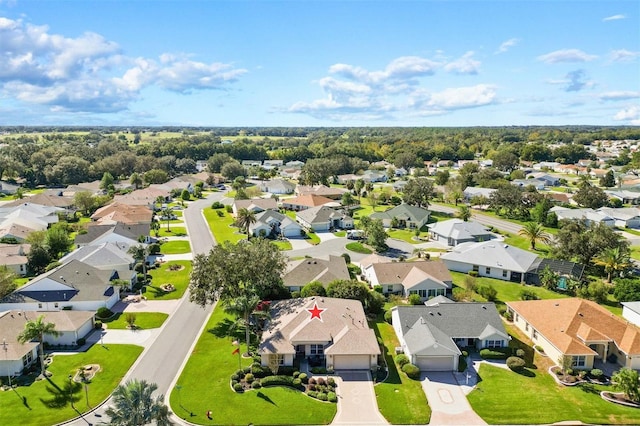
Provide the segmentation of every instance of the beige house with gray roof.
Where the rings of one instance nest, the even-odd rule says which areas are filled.
[[[291,291],[299,291],[307,284],[314,281],[321,282],[325,287],[331,282],[337,280],[349,280],[350,276],[345,259],[340,256],[329,255],[329,259],[327,260],[316,258],[307,258],[288,262],[287,269],[283,277],[283,284]]]
[[[275,360],[282,366],[293,366],[296,358],[334,370],[368,370],[377,365],[380,351],[374,332],[369,328],[362,305],[359,301],[324,297],[312,297],[276,301],[271,306],[271,318],[263,334],[258,350],[261,357],[261,364],[266,367]]]

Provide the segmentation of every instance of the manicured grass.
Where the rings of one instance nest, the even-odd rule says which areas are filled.
[[[549,424],[562,421],[575,420],[590,424],[640,424],[640,410],[622,406],[604,401],[599,395],[599,391],[612,388],[590,384],[567,387],[557,384],[547,371],[529,370],[529,377],[501,368],[482,364],[479,373],[482,380],[467,398],[474,409],[488,424]]]
[[[94,345],[86,352],[73,355],[56,355],[48,370],[54,375],[47,380],[37,381],[27,386],[20,386],[11,391],[0,392],[0,425],[32,425],[36,426],[56,424],[77,416],[78,412],[72,409],[69,402],[69,394],[71,389],[75,408],[81,412],[88,411],[85,389],[80,383],[73,382],[71,388],[68,376],[75,375],[79,368],[91,364],[100,364],[100,370],[88,385],[89,406],[94,407],[106,399],[119,383],[144,348],[132,345]]]
[[[190,244],[189,241],[183,241],[178,240],[165,242],[161,245],[160,253],[164,254],[182,254],[191,252]]]
[[[346,235],[346,231],[338,231],[333,234],[337,237],[345,237]]]
[[[361,243],[357,242],[351,242],[346,245],[345,248],[354,252],[364,254],[369,254],[373,253],[373,251],[366,247]]]
[[[391,239],[392,238],[404,241],[410,244],[415,244],[422,243],[425,241],[419,240],[414,240],[415,234],[415,230],[405,229],[388,229],[387,233]],[[419,236],[423,237],[429,236],[426,232],[421,232]],[[424,227],[425,231],[426,231],[426,227]]]
[[[180,299],[188,287],[190,276],[191,268],[191,261],[183,260],[181,261],[174,261],[162,263],[160,267],[147,271],[152,278],[151,284],[143,288],[145,298],[153,300],[157,299],[164,300]],[[173,284],[176,289],[176,291],[166,293],[159,287],[168,283]],[[181,270],[170,271],[168,266],[177,264],[183,267]]]
[[[24,285],[30,281],[30,278],[24,277],[19,277],[21,278],[16,278],[14,279],[14,283],[15,283],[17,288],[18,288]]]
[[[149,329],[161,327],[164,322],[168,317],[169,314],[152,312],[135,312],[136,319],[135,322],[137,329]],[[107,329],[127,329],[126,315],[123,313],[116,313],[113,317],[108,320],[102,320],[103,323],[107,324]]]
[[[399,344],[392,326],[379,317],[376,322],[369,322],[377,337],[381,337],[384,343],[384,354],[389,370],[389,374],[385,381],[375,385],[375,393],[380,413],[392,424],[424,424],[429,422],[431,411],[420,382],[410,379],[403,373],[398,371],[393,359],[395,349]]]
[[[220,244],[225,241],[229,241],[235,243],[243,239],[246,239],[246,235],[241,233],[238,228],[231,226],[234,220],[230,213],[225,212],[221,209],[217,211],[223,211],[224,215],[223,217],[219,217],[215,210],[207,208],[203,210],[204,215],[217,243]]]
[[[165,223],[160,229],[158,233],[159,237],[183,236],[187,236],[186,228],[184,227],[174,226],[170,226],[168,231]]]
[[[531,249],[530,241],[524,237],[517,234],[504,233],[505,239],[505,243],[509,245],[517,247],[524,250],[532,252],[542,257],[548,257],[551,255],[549,246],[541,243],[537,243],[535,251]]]
[[[283,240],[285,241],[272,241],[272,243],[276,245],[280,251],[292,250],[292,244],[287,240]]]
[[[320,243],[321,241],[317,234],[313,232],[307,232],[306,234],[306,238],[310,244],[315,245],[321,244]]]
[[[218,306],[214,311],[202,335],[198,341],[177,383],[181,390],[174,389],[170,396],[171,407],[175,414],[196,424],[329,424],[336,414],[336,405],[315,400],[306,396],[297,390],[281,387],[271,387],[236,394],[230,387],[230,377],[238,368],[238,356],[232,354],[233,349],[232,340],[227,334],[231,318]],[[244,368],[252,363],[252,359],[241,359],[241,364]],[[213,421],[206,420],[206,410],[212,410]],[[244,341],[244,330],[239,330],[240,343]],[[240,349],[245,350],[244,342]]]
[[[290,210],[286,210],[284,214],[290,218],[295,221],[296,219],[296,212]]]

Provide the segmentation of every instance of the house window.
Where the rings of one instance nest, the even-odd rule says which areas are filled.
[[[409,292],[410,296],[412,294],[416,294],[418,293],[417,290],[410,290]]]
[[[491,269],[490,267],[486,267],[485,272],[488,275],[492,274],[491,273]]]
[[[311,344],[310,347],[310,354],[313,355],[323,355],[324,351],[323,345],[317,344]]]
[[[388,285],[387,287],[387,291],[388,293],[393,292],[393,285]]]
[[[32,356],[32,352],[30,351],[25,355],[22,357],[23,366],[26,367],[31,364],[33,359]]]
[[[55,302],[54,307],[56,308],[60,307],[59,306],[58,302]]]
[[[529,325],[527,322],[525,325],[525,331],[529,331]]]
[[[422,298],[426,298],[427,296],[427,290],[425,289],[420,289],[418,292],[419,296]]]
[[[503,278],[507,278],[507,270],[502,270],[502,276]]]
[[[500,340],[487,340],[486,343],[486,347],[489,348],[501,348],[502,346],[502,341]]]
[[[532,336],[533,339],[537,339],[538,335],[537,331],[534,328]]]
[[[277,362],[277,365],[284,365],[284,358],[283,354],[272,354],[271,356],[270,363],[276,364]]]
[[[38,308],[41,309],[42,309],[42,303],[38,303]]]
[[[573,356],[572,359],[572,366],[575,367],[584,367],[586,364],[586,357],[584,356]]]
[[[473,265],[473,266],[472,270],[476,272],[479,272],[479,266],[477,265]]]

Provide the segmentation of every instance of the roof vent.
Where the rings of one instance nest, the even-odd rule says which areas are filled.
[[[482,309],[486,310],[488,308],[484,305],[483,304]]]

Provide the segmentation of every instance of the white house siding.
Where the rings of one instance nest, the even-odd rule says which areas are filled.
[[[623,306],[622,314],[623,318],[627,319],[628,321],[637,326],[640,326],[640,314],[632,310],[625,306]]]
[[[5,360],[3,355],[0,359],[0,376],[3,376],[3,381],[7,374],[11,374],[13,376],[19,375],[25,367],[23,363],[22,359],[14,360]],[[37,362],[38,356],[38,346],[35,346],[31,352],[32,363]],[[8,385],[8,382],[4,383]]]
[[[520,316],[514,313],[514,324],[530,338],[533,343],[533,345],[537,345],[543,348],[544,352],[549,358],[553,363],[558,364],[559,357],[563,355],[561,351],[559,350],[550,342],[543,336],[539,333],[537,333],[537,337],[534,338],[534,328],[530,325]]]
[[[422,295],[420,295],[421,300],[424,301],[430,298],[435,297],[439,295],[446,296],[446,288],[436,283],[431,280],[426,280],[408,289],[405,289],[404,296],[407,297],[411,294],[419,294],[422,289]],[[429,294],[429,290],[433,290],[431,295]]]
[[[506,272],[506,276],[503,276],[503,272],[504,270],[498,267],[490,267],[490,271],[487,275],[486,269],[487,267],[482,265],[478,265],[478,275],[484,277],[489,277],[506,281],[509,281],[511,277],[511,271],[507,270]],[[457,261],[442,259],[445,264],[449,270],[458,272],[467,273],[473,270],[474,265]],[[524,279],[524,272],[523,277]]]
[[[57,338],[53,336],[49,335],[45,335],[44,341],[50,344],[71,345],[77,344],[77,340],[84,337],[93,330],[94,324],[92,319],[88,319],[78,330],[72,331],[63,331],[61,335]]]
[[[479,342],[480,346],[480,350],[482,348],[486,348],[487,346],[488,341],[501,341],[501,347],[508,347],[508,341],[504,339],[504,337],[496,333],[496,334],[485,337],[481,342]]]
[[[632,369],[636,370],[640,370],[640,356],[635,356],[637,357],[632,357],[627,360],[627,366]]]
[[[5,265],[9,271],[10,271],[20,276],[25,276],[27,272],[25,264],[12,264],[8,265]]]
[[[294,356],[293,354],[284,354],[283,357],[283,366],[293,366]],[[262,354],[261,357],[261,365],[267,367],[265,366],[269,366],[269,359],[271,354]]]

